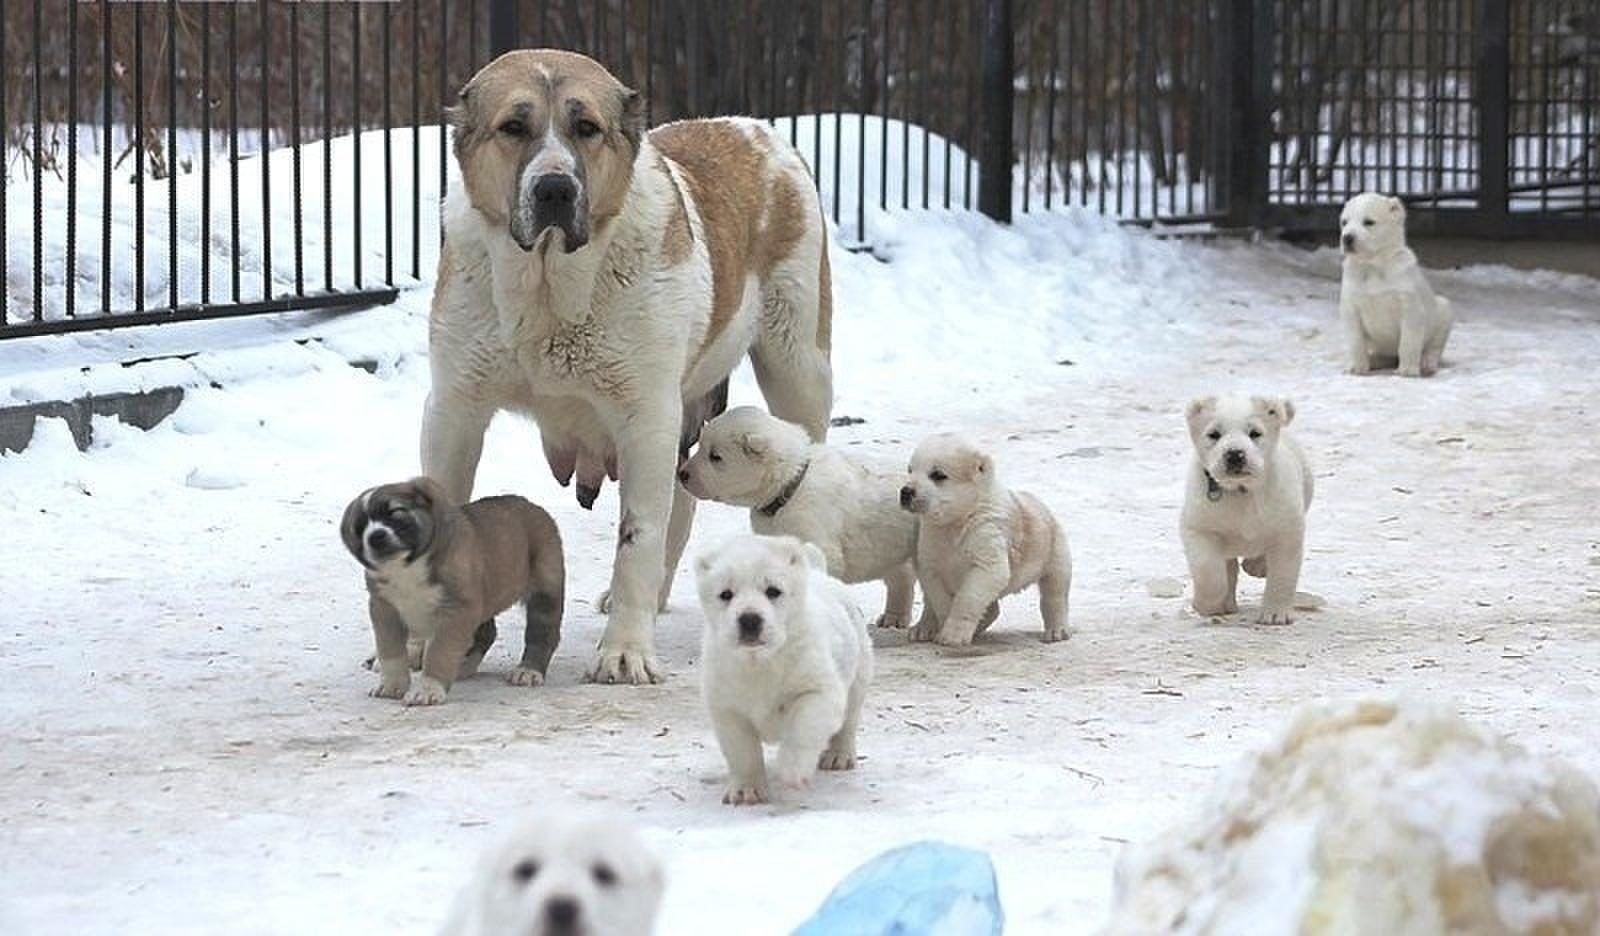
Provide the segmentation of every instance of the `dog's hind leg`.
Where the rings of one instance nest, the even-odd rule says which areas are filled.
[[[825,441],[833,400],[832,375],[830,359],[832,296],[825,242],[820,242],[821,255],[808,278],[805,271],[808,264],[798,259],[781,264],[771,272],[762,293],[761,329],[750,352],[754,373],[772,415],[803,426],[814,442]]]
[[[544,682],[550,661],[560,641],[565,598],[565,579],[564,556],[555,522],[546,515],[537,522],[540,527],[532,538],[535,548],[533,559],[532,588],[525,600],[526,617],[523,654],[520,663],[506,678],[513,685],[537,686]]]
[[[1071,570],[1069,563],[1057,561],[1041,575],[1038,585],[1041,614],[1043,621],[1043,641],[1048,643],[1066,639],[1070,634],[1068,623]]]
[[[883,579],[886,587],[886,598],[884,610],[875,623],[878,627],[899,629],[907,627],[909,623],[917,578],[913,563],[907,562],[893,571]]]

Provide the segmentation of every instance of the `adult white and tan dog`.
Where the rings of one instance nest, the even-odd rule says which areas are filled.
[[[734,805],[765,803],[770,795],[762,742],[779,744],[774,771],[781,786],[803,788],[815,770],[847,770],[855,767],[857,732],[863,700],[873,674],[873,651],[863,615],[842,583],[828,575],[820,549],[794,538],[753,535],[738,536],[696,559],[697,584],[705,618],[702,646],[702,694],[730,774],[722,801]]]
[[[1194,447],[1181,517],[1181,536],[1193,583],[1193,608],[1202,615],[1222,615],[1237,612],[1236,586],[1240,563],[1249,575],[1267,578],[1258,624],[1292,624],[1292,608],[1303,559],[1306,516],[1315,485],[1305,454],[1286,428],[1294,418],[1294,407],[1289,400],[1258,397],[1209,397],[1193,400],[1187,408],[1187,424]]]
[[[664,884],[660,862],[629,824],[601,813],[553,811],[520,822],[485,851],[455,902],[440,936],[501,936],[514,933],[529,936],[648,936],[652,931]]]
[[[902,507],[920,517],[916,567],[924,598],[924,613],[909,637],[952,646],[968,645],[998,617],[998,600],[1037,584],[1046,643],[1068,637],[1068,602],[1071,580],[1071,556],[1065,532],[1047,505],[1031,494],[1007,490],[998,478],[993,458],[962,436],[946,433],[927,437],[914,452],[900,497]]]
[[[1397,363],[1399,373],[1406,376],[1432,376],[1438,369],[1454,318],[1449,301],[1434,294],[1405,238],[1405,207],[1398,198],[1364,192],[1348,200],[1340,215],[1340,242],[1344,257],[1340,298],[1341,320],[1347,343],[1347,365],[1351,374],[1366,374],[1380,361]]]
[[[562,484],[578,473],[580,503],[590,504],[607,473],[620,479],[620,525],[608,599],[608,623],[589,676],[600,681],[641,683],[659,678],[652,629],[690,529],[694,499],[675,488],[674,470],[704,421],[724,405],[727,375],[747,353],[771,411],[824,439],[831,404],[829,267],[821,209],[803,159],[766,124],[745,118],[670,123],[645,134],[642,99],[590,58],[561,51],[524,49],[498,57],[469,80],[450,116],[459,181],[444,199],[444,238],[430,320],[431,387],[422,429],[422,465],[458,502],[468,499],[489,420],[500,409],[531,415],[540,425],[547,461]]]
[[[916,518],[900,509],[897,496],[904,476],[898,471],[882,471],[825,444],[814,442],[802,427],[776,418],[757,407],[745,406],[730,410],[705,424],[693,455],[679,467],[679,481],[695,497],[748,508],[752,531],[760,534],[793,536],[816,545],[824,554],[828,572],[848,584],[883,579],[887,589],[885,609],[876,624],[883,627],[905,627],[909,623],[915,583]]]

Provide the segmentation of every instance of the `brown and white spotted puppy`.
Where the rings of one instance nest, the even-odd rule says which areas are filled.
[[[474,674],[497,635],[493,616],[520,601],[526,606],[525,644],[520,664],[507,676],[512,685],[540,685],[559,640],[564,602],[564,554],[558,530],[548,512],[514,494],[488,497],[457,508],[433,479],[421,477],[368,489],[353,499],[344,512],[340,531],[346,547],[364,567],[380,682],[371,695],[403,699],[408,706],[442,703],[453,681]],[[408,649],[419,648],[421,677],[413,684]]]
[[[432,384],[422,426],[422,468],[459,501],[470,496],[485,429],[496,411],[513,410],[538,421],[551,470],[564,483],[577,473],[580,502],[591,505],[606,474],[620,479],[620,522],[604,632],[590,676],[598,681],[643,683],[660,677],[651,633],[688,535],[694,500],[675,486],[675,466],[705,421],[720,411],[729,373],[748,353],[770,411],[823,440],[831,406],[829,269],[823,216],[807,169],[797,152],[760,121],[734,118],[676,122],[645,133],[643,101],[596,62],[578,54],[525,49],[500,56],[468,81],[450,117],[459,179],[444,200],[444,238],[431,314],[430,341]]]

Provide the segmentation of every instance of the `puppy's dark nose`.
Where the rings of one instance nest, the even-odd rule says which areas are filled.
[[[1356,242],[1356,237],[1354,233],[1347,233],[1343,235],[1342,240],[1343,245],[1346,250],[1354,249]]]
[[[759,614],[752,612],[744,612],[738,615],[737,621],[739,628],[739,636],[742,641],[753,641],[759,638],[764,620]]]
[[[899,502],[902,507],[909,507],[914,497],[914,490],[909,486],[904,486],[900,489],[899,496]]]
[[[550,925],[554,928],[561,930],[573,929],[578,920],[580,909],[578,902],[570,897],[559,896],[550,898],[546,903],[545,914]]]
[[[686,468],[680,468],[677,473],[678,481],[686,483],[690,477],[690,471]]]
[[[1240,449],[1230,449],[1225,452],[1224,459],[1225,465],[1229,470],[1236,471],[1245,467],[1247,460],[1245,452]]]
[[[540,176],[535,182],[533,192],[535,203],[541,209],[570,208],[576,201],[578,192],[576,181],[570,176],[563,173],[550,173]]]
[[[390,531],[382,527],[375,527],[367,532],[366,539],[368,546],[375,549],[384,547],[391,542],[391,536]]]

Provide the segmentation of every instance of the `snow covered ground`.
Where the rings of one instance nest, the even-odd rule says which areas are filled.
[[[853,865],[894,844],[936,836],[992,852],[1012,934],[1090,933],[1107,915],[1115,853],[1193,809],[1219,769],[1274,734],[1297,701],[1324,694],[1403,691],[1455,704],[1470,718],[1600,778],[1600,535],[1593,520],[1600,497],[1600,282],[1485,267],[1433,276],[1460,316],[1441,376],[1425,382],[1341,374],[1336,255],[1277,246],[1160,241],[1081,214],[1034,216],[1002,229],[974,215],[931,212],[873,220],[874,253],[835,254],[837,413],[866,421],[834,430],[830,440],[900,463],[924,433],[961,428],[992,448],[1004,478],[1045,498],[1068,525],[1076,559],[1070,642],[1040,645],[1034,599],[1013,597],[979,655],[956,658],[884,633],[862,736],[863,766],[770,807],[732,809],[718,802],[723,766],[696,696],[699,613],[686,571],[657,627],[669,681],[646,689],[584,685],[579,677],[604,623],[588,602],[609,578],[616,489],[587,514],[548,477],[533,428],[508,418],[492,427],[478,492],[519,491],[549,506],[564,530],[570,576],[566,631],[547,686],[527,691],[501,682],[520,648],[514,629],[443,707],[415,710],[365,696],[373,677],[358,666],[371,644],[360,572],[336,536],[339,511],[360,488],[413,473],[425,380],[425,290],[331,326],[327,343],[236,344],[182,362],[201,385],[169,421],[145,433],[102,420],[93,449],[79,454],[60,423],[42,423],[32,448],[0,466],[0,932],[427,933],[441,918],[473,855],[512,814],[577,799],[633,814],[668,862],[663,934],[787,933]],[[1318,475],[1302,587],[1327,603],[1288,629],[1249,626],[1260,582],[1246,581],[1240,618],[1210,623],[1187,610],[1176,528],[1186,439],[1180,412],[1190,395],[1238,388],[1288,394]],[[745,525],[742,511],[704,506],[690,553]],[[756,402],[752,379],[741,372],[733,402]],[[376,375],[346,366],[356,352],[379,359]]]

